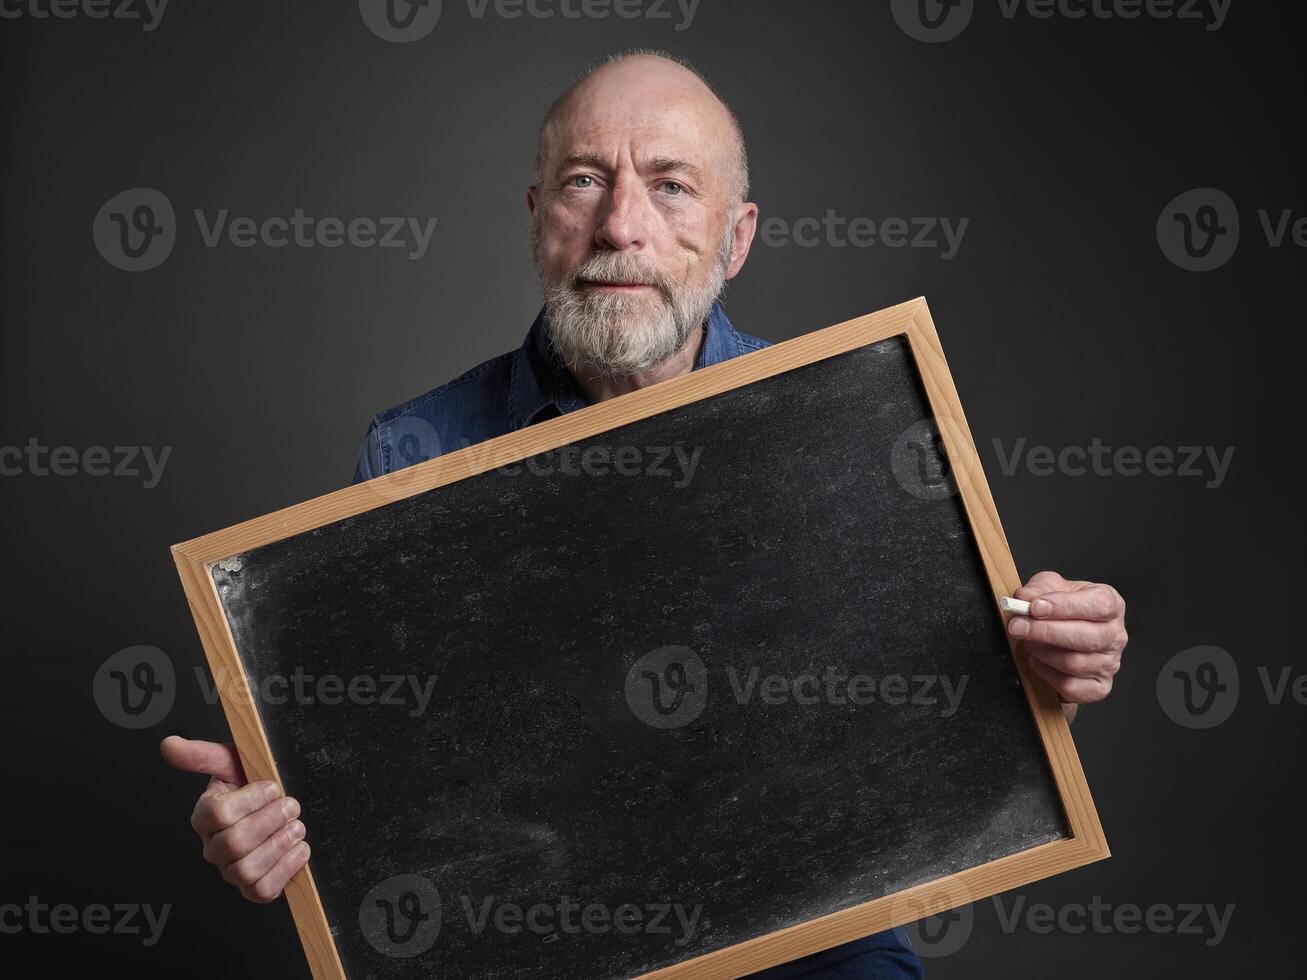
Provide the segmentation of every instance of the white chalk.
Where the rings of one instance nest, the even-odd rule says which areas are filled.
[[[1004,596],[999,598],[999,607],[1004,612],[1026,616],[1030,615],[1031,606],[1030,602],[1016,599]]]

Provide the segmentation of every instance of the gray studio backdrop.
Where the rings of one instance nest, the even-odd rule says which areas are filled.
[[[539,305],[526,239],[526,193],[540,113],[582,65],[630,45],[664,47],[698,63],[737,108],[749,140],[763,232],[726,305],[740,329],[777,341],[923,294],[929,298],[1019,566],[1112,582],[1128,597],[1131,643],[1111,700],[1083,711],[1073,730],[1115,855],[1110,861],[976,905],[919,931],[931,977],[1274,976],[1299,959],[1302,785],[1295,741],[1303,732],[1302,635],[1292,625],[1302,532],[1296,350],[1304,243],[1298,49],[1288,4],[1117,2],[820,3],[446,0],[386,14],[380,2],[126,2],[3,0],[0,436],[6,667],[0,957],[32,977],[82,968],[129,976],[308,976],[286,906],[247,906],[201,859],[187,817],[204,780],[166,771],[155,747],[165,733],[227,737],[167,546],[347,484],[369,416],[519,344]],[[114,708],[111,684],[148,660],[161,693],[142,715]]]

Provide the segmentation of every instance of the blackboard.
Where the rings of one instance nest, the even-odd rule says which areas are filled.
[[[325,923],[333,949],[308,953],[316,974],[356,978],[734,976],[903,920],[903,897],[942,882],[974,899],[987,887],[968,878],[1065,844],[1061,865],[1021,870],[1026,880],[1106,853],[1060,714],[1015,657],[997,608],[993,526],[977,534],[976,509],[993,513],[959,411],[939,412],[938,365],[922,372],[923,303],[900,331],[850,346],[845,324],[841,348],[745,383],[729,384],[571,439],[494,454],[467,452],[467,472],[430,462],[432,483],[353,488],[355,511],[330,520],[331,497],[298,533],[285,533],[285,513],[245,537],[259,543],[200,563],[222,615],[217,629],[253,695],[242,714],[287,791],[301,801],[312,844],[312,909],[294,908],[303,934],[307,915]]]

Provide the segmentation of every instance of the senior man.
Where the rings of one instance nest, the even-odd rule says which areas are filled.
[[[735,330],[718,301],[726,282],[740,273],[749,253],[758,218],[758,205],[749,202],[747,157],[739,121],[696,70],[663,52],[635,52],[610,58],[564,93],[548,111],[540,131],[534,183],[527,192],[533,253],[545,301],[521,348],[485,362],[450,382],[373,418],[354,477],[363,480],[762,348],[767,343]],[[233,746],[170,737],[163,742],[163,755],[176,768],[212,776],[193,812],[192,825],[204,843],[204,857],[251,901],[272,902],[310,856],[298,804],[269,783],[247,785]],[[1016,594],[1034,602],[1031,617],[1012,617],[1010,632],[1024,639],[1034,671],[1060,694],[1069,717],[1079,704],[1101,700],[1109,692],[1125,646],[1124,602],[1111,586],[1066,580],[1054,572],[1040,572]],[[759,978],[919,978],[923,967],[901,930],[895,929],[754,975]]]

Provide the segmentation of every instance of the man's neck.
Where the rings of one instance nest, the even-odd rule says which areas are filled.
[[[582,377],[573,372],[573,376],[588,402],[593,404],[690,373],[693,369],[705,339],[705,326],[701,325],[699,329],[694,330],[683,347],[669,359],[644,372],[636,374],[611,377]]]

